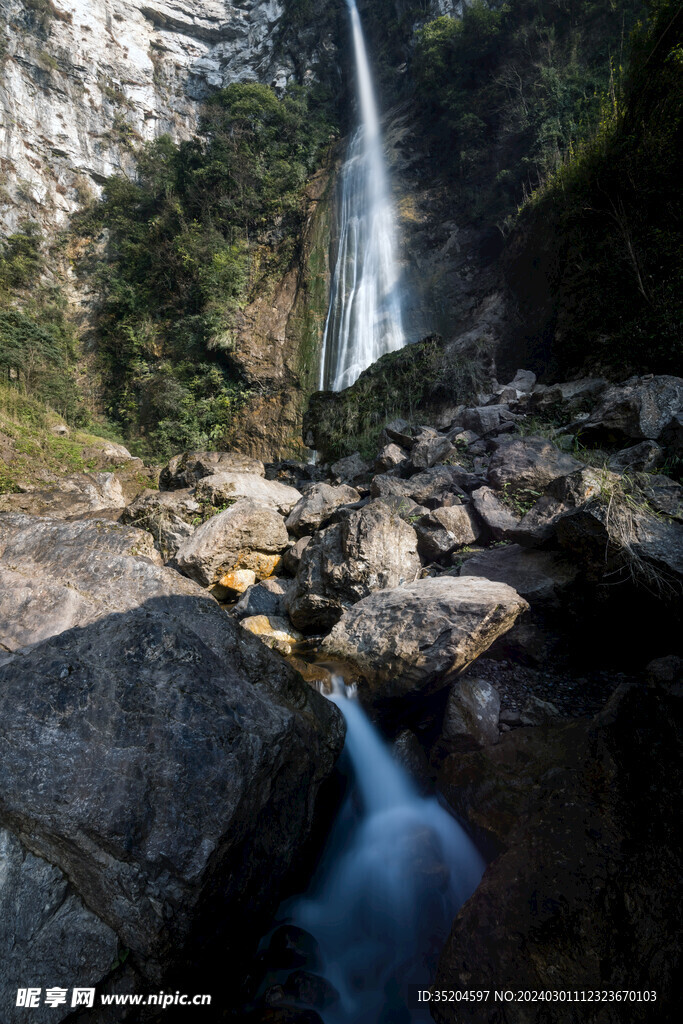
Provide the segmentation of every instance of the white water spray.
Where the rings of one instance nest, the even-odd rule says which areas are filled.
[[[362,810],[354,814],[353,790],[341,811],[311,893],[290,907],[291,919],[318,939],[324,960],[322,972],[339,992],[340,1000],[323,1013],[326,1024],[419,1024],[432,1020],[425,1005],[408,1007],[408,986],[426,987],[433,982],[436,958],[447,937],[455,913],[478,885],[485,865],[476,848],[459,824],[432,798],[421,797],[403,768],[395,761],[357,702],[346,698],[339,682],[333,699],[346,718],[347,733],[345,749],[352,766],[356,797],[360,795]]]
[[[347,0],[350,14],[357,72],[361,124],[353,136],[341,174],[340,233],[338,256],[332,282],[330,305],[324,333],[319,382],[319,388],[337,391],[350,386],[364,370],[384,354],[401,348],[405,342],[402,318],[399,272],[395,256],[395,224],[381,139],[379,118],[361,23],[355,0]]]

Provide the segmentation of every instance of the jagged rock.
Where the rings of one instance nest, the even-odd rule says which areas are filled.
[[[625,438],[657,441],[670,427],[675,418],[683,412],[683,378],[668,375],[633,377],[621,384],[607,387],[583,428],[583,435],[588,438],[603,438],[620,441]]]
[[[411,463],[416,470],[430,468],[449,457],[455,450],[449,439],[442,435],[435,434],[435,436],[419,436],[412,448],[410,456]]]
[[[403,447],[408,448],[412,447],[414,440],[412,429],[409,423],[405,419],[397,418],[386,424],[383,429],[383,433],[380,437],[381,442],[385,436],[388,442],[394,442]]]
[[[489,406],[481,406],[465,410],[461,418],[465,429],[474,431],[481,437],[514,429],[516,418],[507,405],[500,404]]]
[[[498,742],[499,736],[498,726],[500,706],[500,697],[497,690],[485,679],[467,677],[453,684],[449,693],[443,720],[442,735],[451,748],[466,750]]]
[[[597,400],[606,387],[608,382],[603,378],[582,378],[574,381],[561,383],[545,387],[537,385],[533,390],[531,397],[531,408],[536,411],[544,411],[552,409],[554,416],[569,419],[579,413],[589,412],[594,408]]]
[[[638,486],[641,493],[652,510],[678,520],[683,520],[683,486],[668,477],[657,474],[643,474],[636,474],[634,481]]]
[[[634,472],[650,472],[663,463],[664,459],[664,451],[659,445],[652,441],[644,441],[636,445],[620,451],[611,456],[607,464],[610,470],[621,473]]]
[[[536,374],[528,370],[519,369],[512,380],[505,386],[524,393],[530,393],[536,384],[537,379]]]
[[[301,499],[301,494],[297,489],[275,480],[267,480],[253,473],[231,472],[221,471],[201,479],[197,484],[195,494],[199,500],[218,506],[243,498],[247,498],[263,504],[272,506],[284,515],[288,514]]]
[[[250,587],[245,592],[231,611],[234,618],[241,619],[248,616],[271,615],[281,617],[286,614],[285,599],[287,593],[291,586],[291,581],[276,577],[270,577]]]
[[[237,452],[188,452],[172,458],[160,474],[159,485],[162,490],[184,489],[194,487],[200,479],[219,473],[229,473],[252,474],[261,477],[265,477],[265,468],[262,462]]]
[[[233,601],[256,584],[257,575],[254,569],[246,569],[242,568],[229,571],[220,577],[210,591],[217,600],[225,602]]]
[[[166,558],[174,555],[183,541],[193,533],[200,520],[201,508],[190,490],[159,491],[147,489],[122,511],[120,521],[148,531],[152,536],[157,547]]]
[[[61,477],[56,484],[22,493],[0,495],[0,512],[24,513],[37,516],[45,516],[55,519],[86,517],[94,513],[114,510],[117,518],[121,509],[127,505],[121,482],[115,473],[76,474]]]
[[[392,751],[395,758],[406,770],[413,779],[425,786],[431,781],[431,773],[426,755],[420,742],[415,733],[408,729],[404,729],[397,736],[392,746]]]
[[[328,521],[339,506],[352,504],[360,500],[360,493],[352,487],[344,484],[335,487],[325,483],[316,483],[309,488],[304,497],[300,498],[292,509],[286,521],[287,530],[297,536],[301,536],[313,533]]]
[[[7,1024],[20,1024],[28,1013],[37,1024],[61,1020],[72,1012],[69,1000],[66,1006],[53,1008],[44,1005],[30,1010],[17,1006],[17,990],[28,985],[46,989],[58,984],[63,988],[94,987],[109,973],[118,951],[118,939],[113,930],[87,908],[70,886],[67,877],[57,867],[26,849],[10,831],[0,827],[0,951],[3,967],[0,977],[0,1004],[3,1008],[3,1021]]]
[[[180,547],[175,557],[174,564],[180,572],[206,587],[214,585],[226,573],[239,569],[252,569],[263,578],[271,574],[274,566],[270,559],[264,567],[262,556],[280,555],[289,542],[284,520],[274,509],[247,498],[242,498],[229,508],[203,523]]]
[[[677,1019],[679,962],[682,954],[679,881],[681,794],[681,701],[665,692],[637,687],[618,693],[597,720],[517,730],[504,734],[497,745],[467,754],[455,753],[443,762],[438,784],[451,805],[472,827],[496,836],[500,853],[490,864],[479,887],[455,919],[435,976],[435,988],[526,991],[570,991],[590,984],[587,979],[600,977],[600,989],[618,990],[628,978],[637,978],[640,990],[657,990],[657,1011],[626,1011],[617,1003],[603,1003],[597,1016],[605,1024],[622,1024],[625,1015],[641,1021]],[[466,1024],[493,1020],[491,1007],[462,1003],[432,1005],[437,1024]],[[529,1001],[519,1018],[528,1024],[571,1019],[565,1008],[549,1015],[547,1003]]]
[[[382,500],[408,498],[410,497],[409,493],[411,489],[410,482],[390,474],[378,474],[372,478],[370,492],[372,498],[378,498]]]
[[[618,483],[618,476],[607,469],[598,469],[590,467],[584,467],[567,476],[558,478],[549,485],[548,492],[560,502],[571,508],[578,508],[590,500],[598,497],[606,490]]]
[[[301,537],[285,551],[282,561],[283,569],[292,576],[295,575],[298,570],[302,554],[311,540],[310,535]]]
[[[480,534],[479,526],[465,505],[454,505],[452,506],[439,508],[425,515],[414,524],[418,539],[418,549],[422,557],[428,561],[437,561],[446,557],[457,548],[474,543]]]
[[[401,495],[396,495],[386,494],[379,498],[393,513],[399,516],[414,527],[417,521],[429,511],[426,508],[417,504],[409,497]]]
[[[22,842],[57,866],[89,909],[113,928],[150,984],[159,985],[179,961],[199,962],[212,952],[216,933],[238,983],[241,960],[280,899],[280,883],[294,862],[310,828],[316,792],[340,751],[343,729],[337,710],[303,683],[294,671],[225,615],[212,599],[170,570],[146,564],[145,570],[166,586],[128,611],[108,613],[38,644],[0,668],[0,815]],[[105,580],[124,594],[142,562],[129,557],[118,581]],[[85,563],[73,582],[89,584],[91,568]]]
[[[683,591],[683,527],[680,523],[663,520],[650,515],[640,515],[635,518],[633,526],[635,535],[631,544],[632,549],[636,556],[643,561],[644,566],[636,566],[636,576],[640,572],[643,582],[666,599],[678,601]]]
[[[431,693],[445,686],[513,625],[520,613],[529,607],[510,587],[478,578],[441,576],[423,579],[403,586],[371,594],[346,611],[322,645],[322,651],[355,665],[361,677],[358,693],[366,704],[380,704],[389,699]]]
[[[408,457],[404,449],[394,443],[390,443],[382,448],[375,459],[374,468],[376,472],[381,473],[385,471],[398,469],[407,465],[408,461]]]
[[[544,701],[532,694],[521,713],[521,725],[526,726],[536,726],[554,722],[561,717],[559,710],[552,702]]]
[[[293,628],[287,618],[275,615],[258,614],[243,618],[240,623],[242,627],[257,637],[267,646],[281,654],[286,655],[291,654],[293,646],[302,640],[303,636]]]
[[[488,476],[490,485],[500,490],[507,486],[515,490],[522,489],[530,489],[542,492],[552,481],[584,469],[582,464],[572,457],[561,451],[547,439],[536,437],[506,439],[498,443],[489,465]]]
[[[510,534],[515,532],[519,524],[519,520],[500,500],[492,489],[488,487],[482,487],[472,492],[471,498],[474,508],[495,540],[503,540],[508,538]]]
[[[361,482],[365,480],[369,477],[371,469],[369,464],[356,452],[351,455],[339,460],[331,465],[330,470],[334,477],[338,478],[339,482],[352,483]]]
[[[435,466],[412,476],[408,482],[409,486],[408,494],[417,503],[429,508],[435,508],[442,504],[446,498],[459,491],[459,482],[467,472],[460,466]]]
[[[566,591],[578,577],[579,567],[556,552],[526,549],[516,544],[503,547],[492,548],[474,555],[468,559],[464,570],[468,576],[480,576],[490,580],[507,583],[534,608],[558,608]]]
[[[305,631],[326,631],[339,619],[345,607],[376,590],[393,587],[415,578],[420,569],[416,532],[398,516],[393,514],[382,501],[375,500],[360,510],[353,511],[340,522],[328,527],[315,536],[303,552],[294,585],[287,595],[286,604],[293,625]]]

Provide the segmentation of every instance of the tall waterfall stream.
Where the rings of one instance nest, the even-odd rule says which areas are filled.
[[[400,291],[400,275],[395,253],[395,220],[382,144],[380,122],[363,32],[355,0],[347,0],[350,14],[358,82],[358,95],[361,123],[352,138],[341,174],[340,191],[340,233],[338,254],[332,282],[331,299],[324,333],[319,382],[319,388],[337,391],[352,385],[361,372],[386,353],[400,348],[405,344]]]

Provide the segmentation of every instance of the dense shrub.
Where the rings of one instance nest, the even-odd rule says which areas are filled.
[[[143,148],[138,155],[138,178],[110,177],[101,202],[77,219],[78,231],[95,236],[108,229],[107,260],[98,253],[91,269],[102,299],[98,320],[99,347],[110,403],[107,413],[123,425],[129,437],[144,436],[149,450],[162,455],[187,447],[216,444],[227,431],[236,408],[244,399],[248,388],[234,360],[238,311],[267,273],[284,270],[293,257],[302,224],[302,189],[329,142],[331,128],[322,115],[312,110],[306,92],[295,87],[281,100],[264,84],[235,84],[214,94],[206,105],[197,138],[177,146],[166,136]]]

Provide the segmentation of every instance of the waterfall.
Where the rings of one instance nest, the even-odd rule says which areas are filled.
[[[384,354],[401,348],[405,342],[402,320],[399,273],[395,255],[395,223],[382,144],[379,117],[361,23],[355,0],[348,0],[358,81],[358,95],[361,123],[352,138],[341,174],[340,191],[340,231],[338,255],[332,281],[330,305],[324,333],[319,382],[320,389],[340,390],[351,385],[361,372]]]
[[[322,972],[339,992],[340,1000],[322,1014],[326,1024],[414,1024],[431,1021],[427,1008],[409,1004],[408,986],[426,987],[433,982],[435,962],[449,932],[454,914],[475,889],[484,870],[484,861],[463,829],[433,798],[423,798],[401,766],[396,762],[357,702],[344,696],[340,685],[333,699],[344,715],[347,726],[345,754],[351,764],[353,784],[331,834],[326,852],[308,895],[295,901],[289,909],[290,919],[318,939],[324,960]]]

